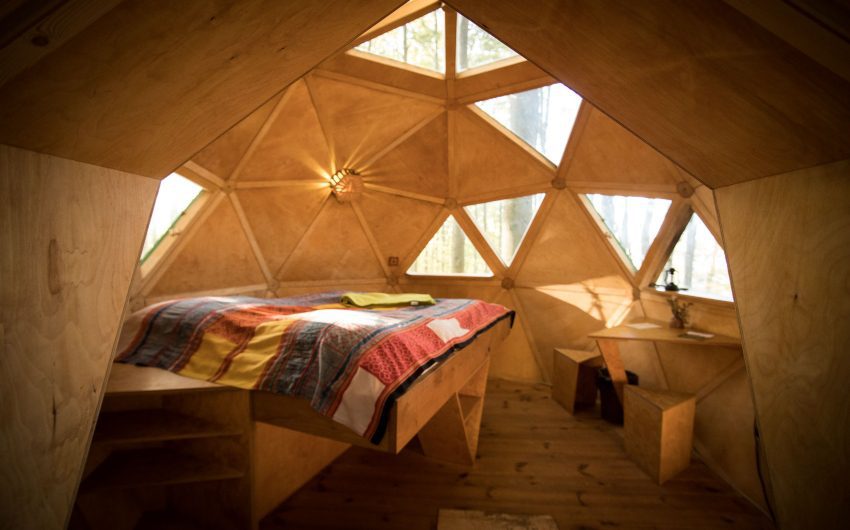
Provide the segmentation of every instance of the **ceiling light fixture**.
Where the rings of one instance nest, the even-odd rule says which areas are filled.
[[[362,193],[363,184],[362,178],[356,170],[349,168],[343,168],[336,171],[330,178],[330,186],[335,197],[341,202],[350,202],[358,198]]]

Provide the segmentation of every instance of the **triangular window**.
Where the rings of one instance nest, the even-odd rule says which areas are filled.
[[[665,270],[657,280],[656,285],[663,287],[669,278],[665,278],[665,272],[672,267],[676,270],[672,281],[679,287],[686,290],[687,294],[731,301],[733,298],[724,251],[698,215],[694,214],[675,246],[665,266]]]
[[[466,206],[465,209],[492,248],[504,264],[509,266],[513,260],[520,245],[526,233],[544,198],[544,194],[533,195]]]
[[[379,56],[441,73],[445,73],[445,25],[443,9],[436,10],[355,47],[359,51]]]
[[[499,97],[474,103],[482,110],[555,164],[559,164],[574,124],[582,98],[562,84],[555,84],[549,86]]]
[[[593,194],[587,194],[586,197],[600,218],[609,237],[621,250],[628,262],[634,270],[639,270],[651,245],[656,237],[671,204],[670,200],[654,198]]]
[[[161,181],[143,246],[141,261],[145,261],[191,204],[203,191],[202,187],[176,173],[173,173]]]
[[[472,22],[461,15],[457,16],[457,72],[479,67],[517,56],[517,53]]]
[[[406,273],[417,275],[438,275],[493,276],[492,272],[467,236],[453,217],[449,216],[441,227],[429,242]]]

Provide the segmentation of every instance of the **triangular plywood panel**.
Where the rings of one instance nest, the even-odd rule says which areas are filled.
[[[669,186],[670,191],[675,191],[676,184],[680,179],[673,163],[629,131],[597,109],[592,107],[588,120],[571,161],[566,178],[568,182],[640,185],[646,185],[655,188]]]
[[[326,280],[341,279],[386,278],[381,267],[351,205],[344,204],[332,199],[326,202],[323,208],[277,276],[280,281],[301,280]]]
[[[518,275],[517,282],[521,284],[568,285],[579,285],[589,288],[605,286],[619,288],[627,284],[613,255],[606,247],[606,243],[598,232],[599,228],[593,225],[586,213],[579,209],[584,207],[567,191],[558,194],[550,212],[537,237],[532,243],[532,248]]]
[[[706,347],[694,348],[684,345],[669,343],[658,343],[656,345],[660,359],[669,382],[671,390],[695,394],[727,367],[741,357],[741,350],[718,347]],[[694,370],[694,366],[699,366],[700,370]]]
[[[275,271],[279,269],[316,216],[325,200],[330,196],[327,186],[317,185],[315,189],[293,188],[280,188],[240,190],[238,195],[251,228],[271,271]]]
[[[457,180],[458,198],[462,199],[488,193],[494,190],[508,190],[523,186],[538,184],[544,186],[554,178],[554,172],[530,154],[514,140],[510,138],[467,109],[453,111],[455,131],[452,136],[454,159],[452,171]]]
[[[435,204],[377,192],[368,192],[363,194],[362,205],[362,211],[382,253],[386,257],[396,256],[403,260],[412,251],[413,247],[432,223],[441,210],[441,206]]]
[[[150,294],[153,295],[185,293],[231,286],[260,284],[265,282],[264,278],[230,201],[225,198],[197,229],[165,272]]]
[[[436,114],[440,107],[433,103],[341,82],[318,76],[311,78],[311,88],[324,129],[328,134],[336,167],[352,167],[359,170],[358,166],[386,147],[428,116]]]
[[[516,293],[528,319],[527,323],[538,351],[544,373],[548,376],[552,374],[552,363],[551,352],[555,347],[592,350],[594,346],[593,341],[587,338],[587,334],[606,327],[606,321],[627,312],[631,302],[630,290],[624,289],[622,294],[601,294],[579,288],[573,289],[543,289],[517,288]]]
[[[309,179],[318,179],[330,172],[331,162],[322,128],[305,82],[301,79],[286,90],[282,107],[262,139],[246,162],[241,174],[242,180]]]
[[[441,197],[448,197],[447,120],[446,114],[442,113],[410,137],[375,162],[373,166],[363,169],[366,182],[432,196]]]
[[[194,156],[192,160],[201,166],[209,170],[222,179],[228,178],[246,152],[251,142],[268,118],[272,110],[280,98],[279,94],[273,98],[243,120],[238,123],[216,140]]]

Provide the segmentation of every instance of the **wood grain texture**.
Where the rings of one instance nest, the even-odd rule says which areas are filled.
[[[446,95],[445,81],[440,78],[397,66],[373,60],[367,54],[351,53],[343,53],[335,56],[319,65],[318,70],[331,72],[365,80],[374,83],[385,85],[389,88],[415,93],[419,93],[430,98],[445,99]]]
[[[845,472],[850,466],[850,419],[847,414],[845,385],[850,373],[845,347],[850,341],[850,329],[846,324],[850,315],[850,194],[850,162],[846,161],[724,188],[715,192],[734,293],[737,301],[747,366],[752,382],[756,412],[762,436],[779,523],[790,528],[812,526],[822,527],[839,526],[850,517],[845,499],[850,495]]]
[[[296,79],[397,7],[400,0],[373,0],[352,4],[306,1],[280,3],[262,0],[235,3],[195,0],[166,5],[144,0],[123,2],[52,53],[2,87],[0,97],[6,103],[0,112],[0,142],[161,179],[167,174]]]
[[[561,529],[575,528],[642,527],[668,530],[734,528],[772,529],[771,523],[696,459],[684,473],[659,487],[624,454],[621,431],[602,420],[596,411],[585,411],[572,418],[551,399],[548,386],[489,381],[475,469],[470,470],[431,461],[410,448],[395,456],[353,447],[264,520],[262,530],[289,528],[388,530],[392,529],[433,530],[440,510],[448,508],[535,515],[551,514]]]
[[[850,136],[850,85],[728,5],[707,0],[683,3],[674,1],[635,3],[587,0],[536,2],[532,5],[504,0],[451,0],[449,4],[572,89],[712,188],[847,158],[850,146],[844,139]]]
[[[2,469],[0,495],[0,527],[63,528],[67,523],[104,385],[131,280],[158,185],[154,180],[16,149],[0,145],[0,305],[0,321],[4,330],[0,404]]]
[[[297,81],[287,91],[286,98],[277,114],[268,125],[268,129],[243,163],[240,178],[246,180],[298,180],[302,179],[313,180],[328,176],[332,170],[331,157],[325,142],[321,125],[304,81]]]
[[[149,294],[153,296],[198,291],[202,290],[263,283],[265,279],[253,255],[250,245],[241,228],[238,217],[229,200],[223,200],[190,237]]]

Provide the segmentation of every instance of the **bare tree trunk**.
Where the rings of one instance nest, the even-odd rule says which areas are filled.
[[[690,287],[692,284],[693,274],[696,237],[696,230],[694,224],[688,227],[686,234],[686,242],[685,265],[685,269],[682,284],[686,287]]]
[[[468,65],[468,37],[469,21],[464,17],[458,17],[458,39],[456,44],[457,52],[457,66],[456,70],[461,71],[467,69]]]
[[[465,239],[464,234],[458,224],[453,225],[452,240],[452,272],[457,273],[464,273],[465,249]]]

